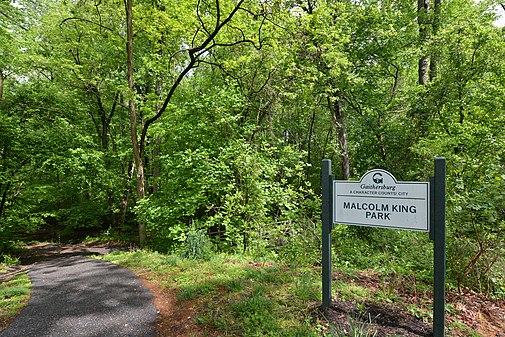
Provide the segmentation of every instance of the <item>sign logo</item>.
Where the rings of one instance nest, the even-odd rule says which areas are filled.
[[[378,172],[374,174],[372,178],[373,182],[377,184],[383,184],[384,180],[382,177],[382,174],[379,172]]]

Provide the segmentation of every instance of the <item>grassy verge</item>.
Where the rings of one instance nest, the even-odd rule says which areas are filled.
[[[192,323],[202,334],[197,333],[193,336],[321,336],[336,337],[351,336],[358,337],[389,336],[425,336],[431,331],[431,284],[417,277],[398,274],[383,274],[373,270],[341,269],[335,272],[333,287],[336,311],[322,316],[317,309],[321,300],[321,281],[319,268],[293,268],[271,260],[250,258],[239,255],[214,255],[208,260],[190,260],[176,256],[144,251],[113,253],[99,258],[127,267],[166,291],[174,305],[174,316],[185,318],[191,316]],[[448,336],[482,336],[459,320],[460,312],[454,308],[453,303],[448,303]],[[408,327],[400,332],[389,321],[402,320],[396,327]],[[402,334],[406,331],[418,331],[419,334]],[[177,324],[176,319],[165,324]]]
[[[323,315],[318,315],[316,310],[321,300],[320,268],[293,268],[271,261],[264,260],[260,261],[242,256],[215,255],[208,261],[183,259],[177,256],[171,256],[150,252],[138,251],[126,253],[115,253],[100,258],[129,268],[140,275],[176,294],[177,308],[192,307],[196,315],[194,322],[201,327],[225,336],[348,336],[352,329],[358,331],[352,336],[375,336],[374,328],[366,322],[355,320],[350,316],[340,324],[330,324]],[[402,302],[401,296],[392,292],[392,285],[375,289],[365,286],[379,276],[375,274],[365,276],[350,271],[339,275],[332,288],[341,300],[358,302],[356,311],[360,315],[361,305],[366,302],[383,303],[389,301]],[[413,306],[409,308],[420,316],[426,315],[424,309]],[[369,278],[370,282],[360,282],[363,277]]]
[[[6,282],[0,283],[0,329],[3,329],[10,321],[14,316],[18,314],[21,309],[25,307],[30,296],[31,284],[28,275],[21,274]]]
[[[320,296],[318,271],[309,269],[296,271],[270,261],[259,262],[236,256],[216,256],[208,261],[195,261],[154,253],[135,252],[112,254],[101,258],[127,267],[166,288],[175,291],[180,307],[184,307],[183,302],[191,302],[192,307],[197,307],[195,323],[211,330],[221,332],[225,335],[270,336],[317,336],[317,326],[308,323],[309,311],[318,303]]]

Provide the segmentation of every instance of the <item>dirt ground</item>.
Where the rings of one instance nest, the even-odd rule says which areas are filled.
[[[329,322],[334,328],[348,331],[352,323],[349,318],[362,321],[377,332],[376,337],[404,336],[409,337],[427,337],[432,336],[432,324],[424,322],[406,311],[404,302],[401,306],[386,304],[380,306],[370,303],[364,303],[358,304],[352,301],[343,300],[337,297],[333,301],[332,307],[324,313],[317,306],[312,309],[313,318]],[[160,337],[219,336],[218,332],[210,330],[196,324],[194,319],[198,313],[201,305],[197,300],[189,301],[178,301],[174,290],[161,287],[148,279],[147,275],[140,275],[143,284],[151,290],[159,316],[156,328]],[[486,337],[505,337],[505,301],[492,300],[483,295],[472,293],[461,294],[448,292],[447,301],[451,306],[451,312],[447,316],[448,323],[458,320],[474,331]],[[0,276],[0,283],[21,272],[27,272],[26,265],[45,259],[64,254],[75,255],[105,254],[115,250],[127,250],[131,248],[120,244],[89,243],[77,245],[66,245],[42,244],[29,246],[27,251],[21,256],[22,266],[10,270]],[[372,290],[385,286],[379,275],[372,272],[363,272],[353,281]],[[410,299],[413,304],[420,301],[422,296],[429,296],[429,294],[415,295],[400,287],[394,290],[397,295]],[[468,330],[453,329],[446,335],[457,337],[469,337]],[[0,322],[0,330],[9,323],[9,321]],[[336,273],[333,278],[344,278]]]
[[[349,331],[350,326],[349,317],[359,320],[370,327],[372,331],[377,331],[376,337],[432,337],[432,323],[427,323],[406,312],[405,308],[391,304],[378,305],[371,303],[360,305],[352,301],[343,300],[338,298],[334,298],[331,308],[323,313],[319,307],[314,307],[311,314],[315,320],[330,322],[334,329]],[[160,337],[176,336],[187,337],[220,336],[218,332],[207,329],[194,323],[194,319],[201,304],[196,301],[178,301],[174,291],[159,286],[151,282],[146,277],[142,277],[145,286],[153,292],[155,304],[160,315],[157,327]],[[470,293],[460,295],[448,292],[447,300],[454,308],[454,314],[446,315],[447,324],[458,320],[484,337],[505,337],[505,303],[491,300],[481,295]],[[452,337],[469,337],[469,330],[453,329],[446,334]],[[357,281],[368,287],[379,287],[372,282],[380,282],[379,280],[365,276]],[[403,296],[411,298],[413,303],[419,299],[404,292]],[[400,294],[403,289],[399,289]]]
[[[338,273],[334,273],[334,279],[339,279],[359,285],[373,291],[386,288],[392,289],[391,297],[397,296],[403,298],[403,303],[397,305],[385,303],[380,306],[370,303],[363,303],[359,305],[350,301],[344,301],[338,298],[333,298],[333,306],[326,314],[331,322],[338,326],[346,327],[348,317],[356,317],[364,322],[370,323],[371,327],[378,332],[376,337],[404,336],[409,337],[425,337],[432,336],[432,322],[425,323],[407,310],[407,306],[418,307],[419,303],[431,304],[433,296],[431,290],[420,293],[414,293],[405,286],[409,285],[409,281],[396,282],[390,279],[386,281],[379,273],[372,271],[362,271],[351,280]],[[485,337],[505,337],[505,301],[493,300],[483,294],[478,294],[471,292],[459,293],[452,291],[446,291],[447,312],[446,317],[447,337],[469,337],[472,330]],[[456,321],[463,323],[467,328],[463,329],[454,326]],[[426,317],[428,313],[424,312],[420,316]]]

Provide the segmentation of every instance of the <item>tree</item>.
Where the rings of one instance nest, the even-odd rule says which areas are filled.
[[[5,83],[6,79],[16,66],[13,62],[18,54],[18,48],[17,41],[14,39],[13,34],[25,30],[24,24],[19,11],[8,2],[2,2],[0,5],[0,45],[2,48],[0,52],[0,105],[3,100]]]
[[[475,4],[469,0],[447,5],[446,12],[441,17],[439,32],[433,42],[433,49],[437,50],[437,74],[425,94],[427,98],[425,102],[431,109],[424,122],[423,129],[427,130],[426,135],[419,139],[414,149],[426,156],[443,155],[448,158],[448,225],[449,231],[448,250],[450,275],[460,289],[465,286],[478,287],[483,291],[496,289],[503,280],[496,274],[504,261],[496,254],[502,254],[504,245],[503,238],[504,225],[503,210],[503,134],[499,125],[503,124],[503,95],[505,88],[503,80],[504,62],[503,32],[493,25],[494,16],[486,4]]]
[[[115,212],[114,201],[124,184],[121,174],[121,162],[127,153],[116,145],[124,143],[113,136],[118,134],[118,118],[121,112],[120,102],[113,99],[118,90],[117,79],[111,78],[117,68],[109,68],[111,58],[106,58],[103,49],[112,54],[115,49],[110,47],[118,38],[110,39],[111,43],[101,50],[96,40],[101,40],[103,48],[105,34],[100,34],[100,29],[83,30],[81,26],[105,28],[105,20],[98,26],[87,14],[87,8],[74,4],[66,6],[58,2],[44,3],[18,0],[16,8],[23,12],[22,20],[12,22],[9,29],[11,39],[8,47],[1,49],[15,56],[9,66],[5,83],[8,90],[4,91],[3,101],[0,107],[5,121],[3,132],[11,138],[5,138],[3,162],[6,175],[13,183],[2,185],[2,193],[6,191],[3,203],[3,220],[13,224],[17,222],[30,225],[13,227],[34,229],[41,225],[57,225],[69,234],[77,228],[98,228],[113,223],[111,213]],[[104,111],[108,106],[115,115],[109,114],[107,129],[100,132],[100,118],[97,112]],[[17,169],[9,163],[23,163],[22,169]],[[13,238],[24,231],[15,229]],[[104,148],[104,140],[114,146]],[[45,142],[41,141],[41,135],[45,135]],[[4,190],[4,186],[9,186],[10,190]]]
[[[182,62],[174,64],[175,71],[173,80],[161,86],[166,90],[160,108],[156,109],[154,115],[145,117],[139,141],[136,128],[138,119],[135,110],[133,91],[135,87],[133,70],[133,13],[134,7],[132,1],[128,0],[125,5],[127,15],[128,77],[130,94],[129,101],[131,133],[137,179],[137,196],[140,201],[145,197],[145,187],[144,164],[142,160],[145,154],[146,139],[150,126],[154,123],[164,114],[170,103],[175,92],[183,80],[190,74],[192,70],[207,62],[207,55],[215,49],[235,46],[239,44],[250,44],[259,48],[261,44],[261,39],[256,41],[244,35],[244,30],[238,25],[232,24],[232,19],[240,14],[246,17],[261,15],[265,9],[260,6],[255,8],[253,3],[251,8],[245,7],[246,1],[230,2],[216,0],[213,4],[201,1],[197,2],[195,9],[196,18],[192,18],[196,26],[195,30],[185,35],[189,39],[181,41],[183,48],[174,51],[160,49],[159,41],[153,41],[148,38],[151,43],[157,45],[154,55],[168,55],[168,62]],[[139,228],[139,234],[142,245],[146,236],[142,223]],[[162,14],[173,9],[162,6],[157,8]],[[187,55],[182,60],[178,59],[179,54]],[[189,3],[184,3],[183,7],[188,8]],[[225,29],[227,34],[222,34]],[[255,9],[259,9],[257,14]]]
[[[417,10],[418,16],[419,33],[421,49],[425,45],[429,38],[429,21],[430,23],[429,14],[430,14],[429,7],[429,0],[418,0]],[[429,69],[429,57],[426,55],[422,55],[419,60],[418,71],[418,81],[420,85],[424,85],[427,83],[429,76],[428,77]]]
[[[132,22],[133,0],[126,0],[125,4],[126,8],[127,45],[127,67],[129,95],[128,101],[130,121],[130,128],[132,144],[136,175],[136,184],[138,201],[141,201],[145,196],[145,187],[144,168],[142,160],[142,155],[139,148],[137,130],[137,115],[135,109],[134,96],[135,90],[133,76],[133,24]],[[139,225],[139,236],[140,246],[143,247],[146,239],[145,225],[142,221]]]

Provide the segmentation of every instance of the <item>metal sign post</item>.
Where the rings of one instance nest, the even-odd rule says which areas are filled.
[[[322,306],[324,310],[331,306],[332,293],[331,288],[332,275],[331,268],[331,232],[333,225],[333,221],[332,217],[333,211],[333,177],[331,171],[331,160],[323,160],[322,167]]]
[[[433,329],[434,337],[445,337],[445,294],[446,272],[446,221],[445,217],[446,209],[446,162],[445,158],[435,158],[433,184],[433,213],[432,217],[433,221],[432,227],[434,244],[434,283],[433,292],[434,296],[433,303]]]

